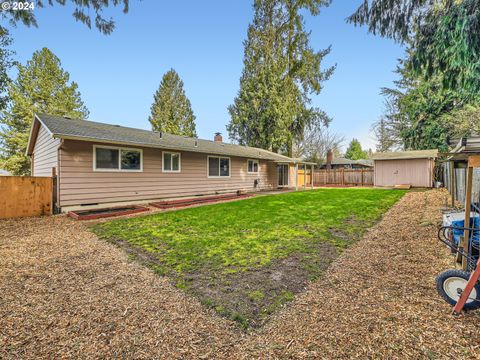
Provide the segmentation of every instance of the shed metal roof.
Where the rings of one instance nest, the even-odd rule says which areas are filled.
[[[432,158],[434,159],[438,157],[438,149],[432,149],[430,150],[415,150],[411,151],[393,152],[389,152],[377,153],[373,154],[372,159],[375,160],[386,160],[409,159],[419,159]]]
[[[169,134],[152,131],[133,128],[90,121],[79,119],[73,119],[43,114],[37,114],[36,117],[50,132],[54,138],[88,141],[128,145],[194,152],[210,154],[269,160],[278,162],[301,163],[310,163],[299,159],[295,159],[263,149],[227,143],[217,143],[213,141]],[[30,155],[33,150],[32,140],[30,138],[28,152]]]

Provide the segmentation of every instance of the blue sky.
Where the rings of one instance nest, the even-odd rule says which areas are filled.
[[[117,27],[113,34],[106,36],[75,21],[71,16],[72,8],[58,6],[35,10],[40,28],[29,28],[19,25],[12,30],[17,60],[25,63],[36,49],[48,47],[60,58],[63,67],[79,85],[82,96],[89,110],[91,120],[149,129],[148,117],[154,94],[164,73],[173,67],[180,74],[197,119],[197,132],[200,137],[210,139],[217,130],[227,137],[225,126],[229,120],[227,108],[238,91],[240,74],[242,70],[243,46],[247,28],[253,16],[251,1],[244,0],[230,1],[178,1],[130,0],[130,12],[125,15],[118,9],[107,11],[115,18]],[[371,125],[381,114],[383,101],[379,93],[381,87],[392,85],[396,60],[403,56],[402,48],[391,41],[368,34],[364,28],[356,28],[344,21],[363,0],[335,0],[316,17],[306,16],[306,26],[311,32],[311,46],[319,50],[332,44],[332,52],[325,60],[325,67],[337,63],[337,69],[332,78],[324,84],[324,89],[320,95],[313,98],[313,103],[327,112],[333,119],[332,130],[345,136],[347,142],[353,137],[359,138],[364,147],[374,147],[375,142],[370,131]]]

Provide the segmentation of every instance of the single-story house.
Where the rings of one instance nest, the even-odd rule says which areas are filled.
[[[429,188],[433,186],[434,178],[435,161],[438,156],[438,150],[423,150],[396,152],[386,152],[373,154],[372,158],[374,162],[374,186],[380,186],[391,187],[399,185],[409,185],[413,187],[424,187]]]
[[[328,157],[326,162],[319,167],[322,169],[328,169],[326,168],[335,169],[373,169],[373,160],[362,159],[356,160],[349,159],[342,157],[333,158],[329,163],[328,161]]]
[[[217,133],[212,141],[83,120],[46,115],[35,115],[32,125],[26,153],[32,158],[32,176],[47,176],[56,175],[56,205],[62,212],[115,205],[127,205],[165,198],[180,197],[265,189],[288,188],[299,189],[298,169],[313,169],[314,164],[257,148],[231,144],[223,142],[221,135]],[[303,188],[314,184],[303,182]]]

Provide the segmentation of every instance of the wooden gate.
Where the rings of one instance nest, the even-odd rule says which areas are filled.
[[[23,217],[43,215],[50,215],[52,212],[52,203],[53,177],[12,176],[0,176],[0,218],[8,218]]]
[[[297,171],[298,171],[298,186],[301,187],[308,186],[306,187],[311,186],[311,169],[307,168],[305,171],[304,167],[299,167]],[[306,170],[306,175],[305,173]]]

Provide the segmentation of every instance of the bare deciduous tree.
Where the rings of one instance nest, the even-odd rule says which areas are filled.
[[[340,153],[340,148],[345,140],[343,136],[333,132],[326,126],[322,124],[316,124],[313,126],[309,127],[305,130],[303,138],[294,144],[293,152],[293,156],[320,163],[326,159],[327,150],[331,149],[337,157]]]

